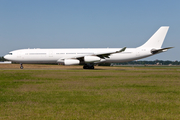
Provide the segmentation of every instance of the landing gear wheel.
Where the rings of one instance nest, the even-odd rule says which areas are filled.
[[[90,64],[85,64],[83,67],[83,69],[94,69],[94,65]]]
[[[84,64],[83,69],[88,69],[88,67],[89,66],[85,65]]]
[[[94,69],[94,66],[90,66],[90,69]]]
[[[20,63],[20,69],[23,69],[23,65],[24,64]]]

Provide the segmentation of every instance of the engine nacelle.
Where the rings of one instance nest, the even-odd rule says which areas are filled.
[[[64,61],[64,65],[77,65],[81,62],[79,60],[75,59],[65,59]]]
[[[84,59],[84,61],[88,63],[89,61],[89,63],[92,62],[98,62],[102,59],[100,57],[94,56],[85,56]]]

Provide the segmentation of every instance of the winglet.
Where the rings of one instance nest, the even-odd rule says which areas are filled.
[[[122,52],[126,50],[126,47],[125,47],[120,50],[115,52],[118,53]]]

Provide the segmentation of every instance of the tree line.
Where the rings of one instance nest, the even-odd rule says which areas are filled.
[[[155,60],[153,61],[134,61],[119,63],[114,63],[114,65],[180,65],[180,61],[172,61],[168,60],[164,61],[165,60]]]
[[[0,61],[6,61],[4,57],[0,57]]]

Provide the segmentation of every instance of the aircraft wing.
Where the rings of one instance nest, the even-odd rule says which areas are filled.
[[[170,49],[174,47],[166,47],[168,48],[157,49],[153,49],[151,50],[152,54],[157,54],[158,53],[168,51],[166,50]]]
[[[126,47],[123,48],[118,51],[111,52],[101,53],[96,53],[91,55],[87,54],[89,55],[77,56],[74,58],[79,59],[80,59],[86,56],[97,56],[101,58],[109,58],[110,55],[115,53],[119,53],[125,51]]]
[[[94,55],[97,56],[101,58],[109,58],[110,55],[115,53],[119,53],[125,51],[126,47],[122,48],[121,50],[113,52],[103,53],[98,53]]]
[[[85,55],[81,55],[69,57],[60,58],[58,61],[60,61],[66,59],[77,59],[81,60],[86,56],[97,56],[104,59],[105,58],[109,58],[110,55],[115,53],[119,53],[125,51],[126,47],[123,48],[117,51],[111,52],[106,52],[102,53],[104,52],[100,53],[90,54]]]

